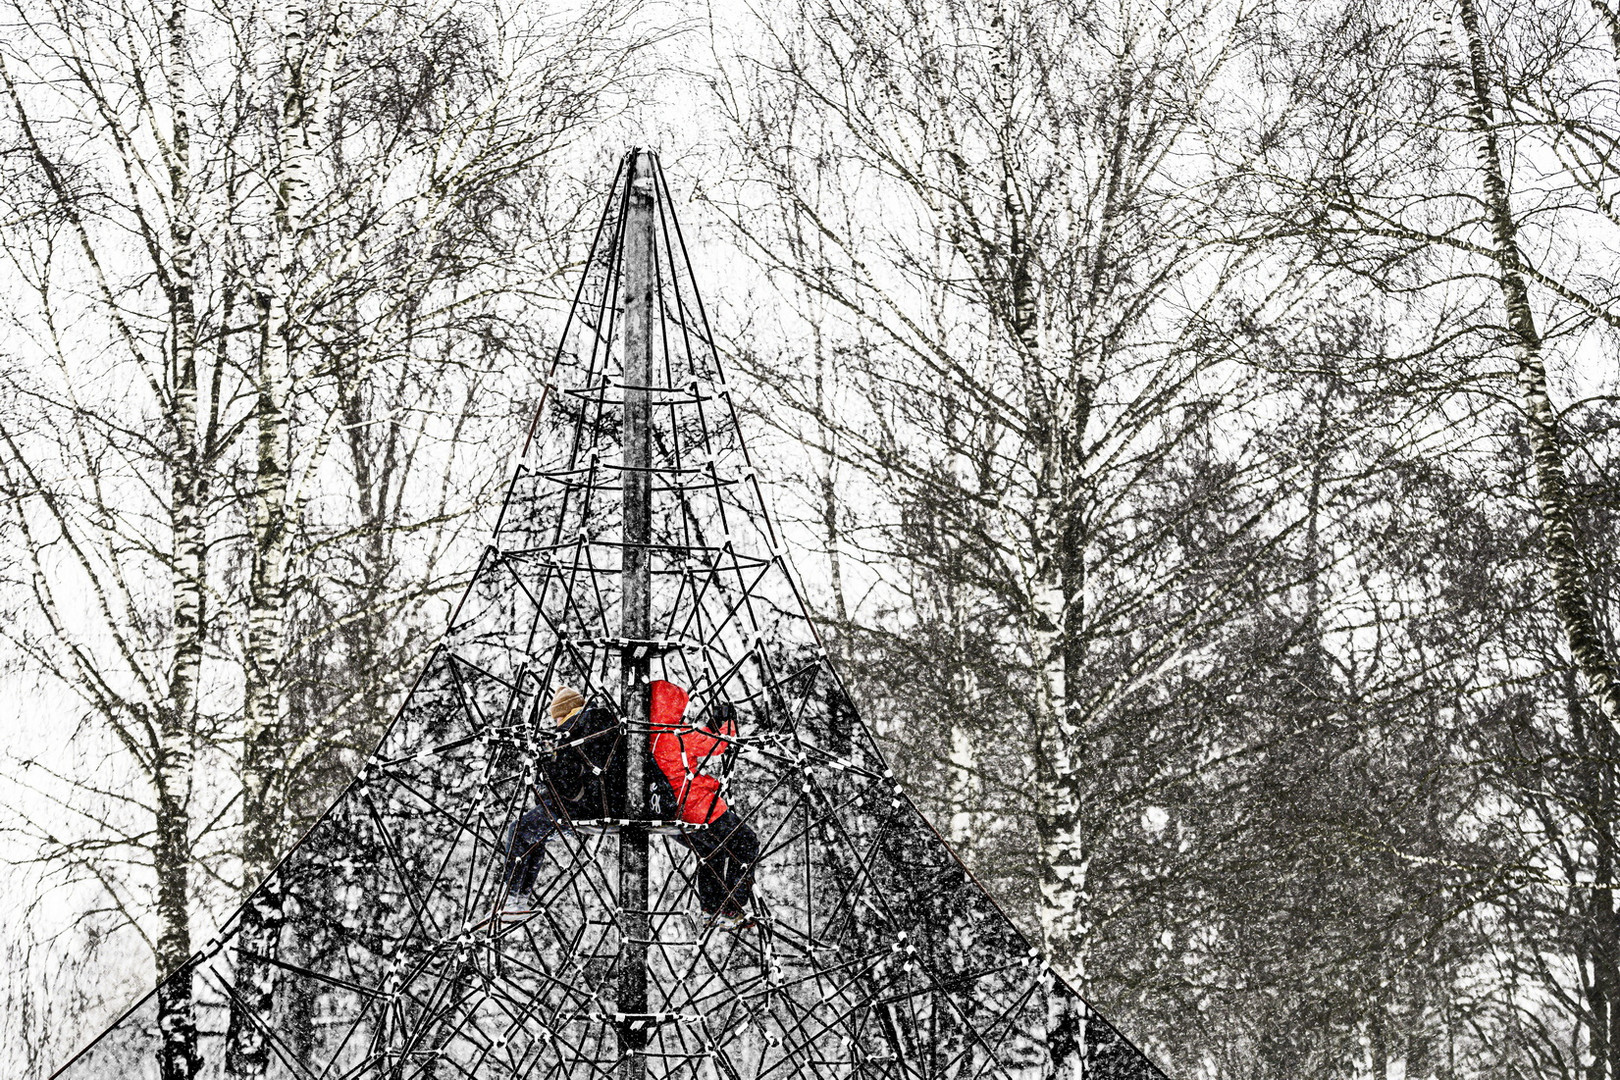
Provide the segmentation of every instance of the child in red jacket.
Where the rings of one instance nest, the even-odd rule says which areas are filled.
[[[758,836],[720,797],[721,783],[712,773],[735,736],[735,708],[726,702],[714,707],[706,725],[696,726],[682,720],[689,698],[684,689],[661,679],[651,685],[651,726],[653,758],[669,787],[664,794],[668,807],[681,821],[700,827],[683,831],[681,841],[698,855],[697,890],[709,925],[741,930],[754,924],[746,912],[752,896],[754,866],[759,856]]]

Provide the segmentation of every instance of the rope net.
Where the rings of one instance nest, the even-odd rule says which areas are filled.
[[[446,1078],[800,1080],[817,1077],[1145,1080],[1163,1075],[1052,972],[907,799],[830,666],[768,518],[657,159],[647,153],[652,190],[653,384],[627,386],[621,321],[634,150],[621,164],[533,426],[490,542],[450,628],[372,756],[330,808],[178,977],[195,979],[205,1075],[229,1075],[220,1044],[228,1024],[250,1025],[264,1048],[264,1074],[280,1078]],[[683,805],[674,779],[648,763],[650,818],[631,817],[615,782],[630,751],[647,755],[653,720],[623,707],[631,666],[691,696],[683,715],[660,726],[684,753],[688,734],[704,733],[707,755],[681,767],[720,782],[711,806]],[[627,640],[621,617],[625,401],[638,388],[651,400],[649,532],[651,635]],[[147,998],[57,1074],[74,1079],[157,1076],[156,996]],[[620,853],[636,829],[646,837],[646,908],[625,911]],[[645,1006],[629,1011],[618,1000],[625,963],[645,968]],[[588,709],[559,725],[547,709],[560,686],[577,688]],[[598,718],[594,737],[577,736],[584,714]],[[722,800],[731,815],[705,821]]]

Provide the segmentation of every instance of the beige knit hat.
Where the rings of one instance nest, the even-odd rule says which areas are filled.
[[[564,686],[557,689],[549,707],[549,713],[555,722],[561,723],[584,706],[585,700],[582,694],[575,688],[568,686]]]

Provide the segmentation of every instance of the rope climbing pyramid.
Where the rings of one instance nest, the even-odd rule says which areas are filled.
[[[1163,1074],[1055,976],[907,799],[848,700],[803,605],[764,505],[656,155],[634,150],[623,159],[495,534],[451,625],[374,754],[331,807],[179,977],[196,980],[206,1076],[244,1072],[207,1044],[236,1024],[253,1075],[295,1078],[507,1078],[755,1080],[827,1077],[1150,1080]],[[75,1079],[148,1075],[159,1041],[155,995],[125,1016],[57,1074]]]

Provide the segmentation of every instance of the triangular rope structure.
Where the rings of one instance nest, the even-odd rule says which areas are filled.
[[[832,670],[765,508],[657,157],[633,150],[622,161],[527,444],[471,586],[395,720],[353,782],[184,972],[198,987],[206,1075],[224,1075],[220,1043],[231,1001],[260,1031],[272,1077],[302,1080],[461,1078],[556,1080],[806,1080],[810,1078],[1151,1080],[1163,1075],[1050,970],[904,794]],[[156,1075],[156,1002],[149,997],[56,1074],[73,1079]],[[267,937],[243,932],[258,899],[278,904],[280,928]],[[557,723],[550,707],[561,687],[578,689],[582,710]]]

